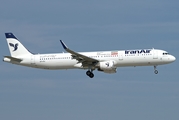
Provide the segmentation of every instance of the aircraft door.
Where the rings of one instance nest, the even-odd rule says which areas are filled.
[[[158,59],[158,51],[157,50],[153,50],[153,59]]]
[[[33,55],[31,55],[31,65],[35,65],[35,56]]]
[[[123,53],[121,52],[118,53],[119,60],[123,60]]]

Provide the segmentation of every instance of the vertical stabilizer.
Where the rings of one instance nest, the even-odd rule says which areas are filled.
[[[18,40],[13,34],[14,33],[5,33],[6,38],[10,53],[12,57],[15,57],[23,55],[32,55]]]

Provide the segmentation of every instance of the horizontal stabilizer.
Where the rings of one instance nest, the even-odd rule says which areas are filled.
[[[14,61],[15,62],[21,62],[23,60],[21,59],[9,56],[4,56],[4,57],[3,61],[8,62]]]

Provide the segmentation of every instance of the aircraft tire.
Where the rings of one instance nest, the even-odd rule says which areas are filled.
[[[95,77],[94,76],[94,74],[90,71],[88,70],[86,73],[86,75],[90,77],[91,78]]]
[[[95,77],[93,76],[95,75],[91,72],[92,73],[88,76],[91,78]]]
[[[155,70],[154,73],[157,74],[158,74],[158,70]]]
[[[91,72],[88,70],[86,73],[87,76],[90,76]]]

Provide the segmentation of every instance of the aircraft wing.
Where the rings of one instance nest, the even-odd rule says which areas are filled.
[[[99,61],[97,59],[91,58],[87,56],[83,55],[68,48],[62,40],[60,40],[61,43],[64,49],[68,52],[72,54],[72,56],[71,54],[72,58],[77,60],[79,62],[77,63],[82,63],[83,67],[95,66]]]

